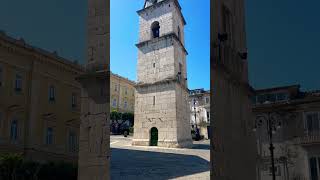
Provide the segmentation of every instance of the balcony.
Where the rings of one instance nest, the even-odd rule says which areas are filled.
[[[298,137],[297,136],[294,140],[295,144],[298,144],[303,146],[316,145],[320,144],[320,130],[318,131],[305,133],[305,135]]]

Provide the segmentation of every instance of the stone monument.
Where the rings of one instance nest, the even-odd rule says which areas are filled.
[[[146,0],[142,9],[138,11],[140,28],[139,36],[138,51],[137,79],[135,105],[135,116],[133,145],[148,146],[177,147],[186,147],[192,145],[189,108],[187,100],[188,96],[186,64],[186,60],[187,52],[185,48],[184,35],[184,28],[186,22],[183,16],[179,2],[176,0]]]
[[[110,179],[110,173],[109,169],[110,159],[110,131],[109,127],[110,101],[110,79],[109,62],[110,48],[109,40],[110,36],[109,25],[109,4],[107,0],[88,0],[88,29],[87,50],[86,73],[85,73],[76,79],[82,84],[81,97],[81,117],[79,145],[78,180],[106,180]]]

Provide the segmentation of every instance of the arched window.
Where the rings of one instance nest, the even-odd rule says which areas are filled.
[[[117,100],[115,99],[114,98],[112,103],[113,107],[116,107],[117,105]]]
[[[155,38],[159,37],[160,33],[160,26],[158,21],[154,21],[156,22],[153,22],[151,27],[152,31],[152,37]]]
[[[18,136],[18,131],[17,133],[18,126],[17,128],[18,125],[16,120],[14,120],[13,122],[12,120],[11,127],[10,137],[12,141],[16,141]]]

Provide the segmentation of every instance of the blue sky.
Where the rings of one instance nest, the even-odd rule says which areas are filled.
[[[249,72],[251,84],[257,88],[295,84],[301,84],[303,89],[320,89],[320,58],[320,34],[319,13],[320,1],[314,0],[305,3],[295,0],[269,0],[265,1],[253,0],[246,0],[246,8],[247,40],[249,55]],[[76,59],[84,63],[85,56],[86,30],[87,0],[30,0],[26,1],[16,0],[4,0],[0,7],[0,29],[5,31],[10,35],[17,38],[22,37],[30,44],[51,51],[57,51],[59,55],[71,59]],[[186,30],[186,47],[189,52],[187,59],[188,64],[189,88],[209,88],[209,0],[180,0],[182,10],[187,22]],[[137,54],[137,50],[134,45],[138,38],[138,16],[135,11],[143,7],[143,0],[111,0],[111,66],[113,71],[134,80],[135,76]]]
[[[187,69],[189,89],[200,88],[210,89],[210,9],[210,0],[201,0],[201,2],[193,0],[180,0],[180,4],[182,8],[182,12],[185,17],[187,24],[185,27],[185,40],[186,48],[189,54],[187,57]],[[111,45],[111,70],[114,72],[129,78],[129,79],[136,80],[136,74],[137,54],[138,50],[135,45],[138,41],[139,23],[139,17],[136,11],[142,9],[145,0],[135,0],[133,4],[131,0],[111,0],[111,25],[110,43]]]
[[[296,84],[301,84],[303,89],[307,90],[320,89],[320,42],[320,27],[319,20],[320,16],[319,12],[320,0],[303,1],[293,0],[246,0],[247,28],[247,40],[249,55],[250,80],[253,86],[259,88]]]

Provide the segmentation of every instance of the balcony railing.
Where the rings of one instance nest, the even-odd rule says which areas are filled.
[[[295,139],[295,143],[298,144],[303,145],[307,145],[320,144],[320,130],[318,131],[310,132],[306,132],[305,135],[304,135],[300,137],[296,137]]]

